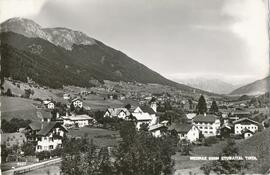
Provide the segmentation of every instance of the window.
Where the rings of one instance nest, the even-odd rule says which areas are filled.
[[[208,131],[203,132],[206,133],[208,133]]]
[[[204,128],[200,126],[199,128],[202,129]]]
[[[213,129],[213,127],[210,127],[210,129]]]
[[[208,127],[205,127],[205,129],[208,129]]]
[[[213,132],[212,131],[208,132],[212,134]]]
[[[49,137],[49,141],[53,141],[53,138],[51,137]]]
[[[53,145],[51,145],[50,144],[49,149],[53,149]]]
[[[43,146],[39,145],[38,144],[37,149],[42,149],[42,147]]]

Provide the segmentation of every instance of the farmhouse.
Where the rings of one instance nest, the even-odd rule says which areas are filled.
[[[19,147],[23,145],[27,140],[25,135],[26,134],[17,132],[15,133],[5,133],[1,134],[1,145],[5,145],[8,148],[12,148],[14,146],[19,146]]]
[[[55,107],[55,105],[52,101],[48,100],[44,100],[43,103],[47,109],[54,109]]]
[[[204,114],[206,115],[197,115],[197,116],[193,118],[193,124],[196,125],[205,137],[214,136],[219,135],[218,130],[220,127],[220,121],[216,115],[208,114]]]
[[[137,123],[136,127],[139,129],[141,124],[143,123],[147,123],[149,126],[154,125],[158,123],[158,117],[156,116],[156,112],[151,107],[147,106],[140,106],[136,108],[132,114],[135,118]]]
[[[105,113],[104,116],[104,117],[108,117],[112,118],[116,117],[117,118],[126,119],[126,117],[130,116],[130,112],[125,108],[108,108]]]
[[[73,98],[71,101],[71,102],[76,109],[78,106],[78,108],[82,108],[83,106],[83,104],[82,100],[76,97],[77,98]]]
[[[93,122],[93,118],[85,114],[81,115],[77,115],[65,116],[60,117],[63,119],[63,125],[68,128],[76,126],[74,127],[82,127],[87,126],[89,125],[92,120]]]
[[[186,141],[194,142],[199,139],[200,130],[199,130],[197,126],[192,124],[180,124],[174,123],[170,126],[169,126],[168,130],[172,132],[173,134],[173,132],[177,133],[178,136],[180,140],[188,140]]]
[[[233,122],[234,128],[234,133],[237,135],[241,135],[245,129],[247,129],[254,133],[258,130],[259,123],[255,121],[248,118],[244,118],[237,120]]]
[[[46,151],[50,151],[62,146],[62,140],[64,136],[64,135],[67,131],[60,123],[56,122],[48,122],[36,135],[36,143],[37,141],[36,148],[36,152]]]

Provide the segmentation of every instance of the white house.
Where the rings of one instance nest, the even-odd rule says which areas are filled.
[[[137,123],[136,127],[139,129],[141,124],[143,123],[147,123],[149,126],[154,125],[158,123],[158,117],[156,116],[156,112],[153,110],[155,109],[153,109],[148,106],[140,106],[136,108],[132,114],[136,119]]]
[[[37,141],[36,148],[36,152],[46,151],[50,151],[62,146],[62,140],[64,136],[64,135],[67,131],[60,123],[56,122],[50,122],[45,125],[41,127],[43,127],[36,135],[36,143]]]
[[[63,125],[68,128],[76,126],[78,127],[82,127],[87,126],[89,125],[92,120],[93,122],[93,118],[85,114],[81,115],[77,115],[65,116],[60,117],[63,119]]]
[[[254,133],[257,132],[259,124],[259,123],[255,121],[248,118],[242,118],[233,122],[234,128],[234,132],[236,135],[240,135],[244,133],[242,132],[247,129],[248,130]]]
[[[43,103],[46,107],[46,108],[50,109],[54,109],[55,107],[55,105],[52,101],[48,100],[44,100]]]
[[[76,109],[78,106],[78,108],[82,108],[83,107],[83,103],[81,99],[78,98],[74,98],[74,100],[73,98],[71,102]]]
[[[204,114],[206,115],[198,115],[192,119],[192,123],[197,126],[202,133],[205,137],[214,136],[218,135],[219,134],[219,130],[221,123],[220,125],[220,121],[216,115],[208,114]]]
[[[167,129],[170,130],[172,132],[177,132],[179,139],[182,140],[184,139],[188,141],[193,142],[197,141],[199,138],[200,131],[196,125],[190,124],[180,124],[174,123]]]
[[[130,116],[130,112],[125,108],[108,108],[105,113],[104,116],[104,117],[108,117],[112,118],[117,117],[117,118],[126,119],[126,117]]]

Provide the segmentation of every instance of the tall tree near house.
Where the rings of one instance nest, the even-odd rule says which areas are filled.
[[[197,114],[203,114],[207,112],[207,106],[206,101],[203,95],[201,95],[198,102],[197,109]]]
[[[212,115],[213,114],[219,112],[218,106],[215,100],[214,101],[213,100],[210,108],[209,111]]]

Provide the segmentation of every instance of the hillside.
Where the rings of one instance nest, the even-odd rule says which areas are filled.
[[[85,87],[92,87],[90,80],[94,79],[103,82],[104,80],[137,82],[146,83],[156,83],[176,87],[184,91],[190,92],[195,89],[169,80],[140,63],[132,59],[120,51],[107,46],[101,42],[91,38],[82,33],[78,34],[78,32],[63,28],[44,28],[30,20],[15,18],[7,21],[1,24],[1,33],[0,38],[2,43],[0,49],[2,56],[1,64],[3,69],[1,76],[8,77],[24,81],[29,77],[39,84],[48,86],[54,88],[60,88],[64,85],[73,85]],[[72,43],[72,48],[66,48]],[[198,94],[203,91],[197,90]]]
[[[232,95],[258,95],[263,94],[267,92],[269,92],[270,82],[270,76],[267,77],[263,79],[259,80],[258,80],[254,82],[247,85],[241,87],[235,90],[230,93]]]
[[[270,141],[270,128],[267,128],[261,132],[257,133],[252,137],[250,139],[244,140],[240,143],[239,142],[238,146],[242,155],[247,156],[254,156],[259,160],[255,161],[250,161],[250,164],[249,169],[255,173],[259,173],[264,174],[270,167],[269,163],[270,161],[270,149],[269,145]]]

